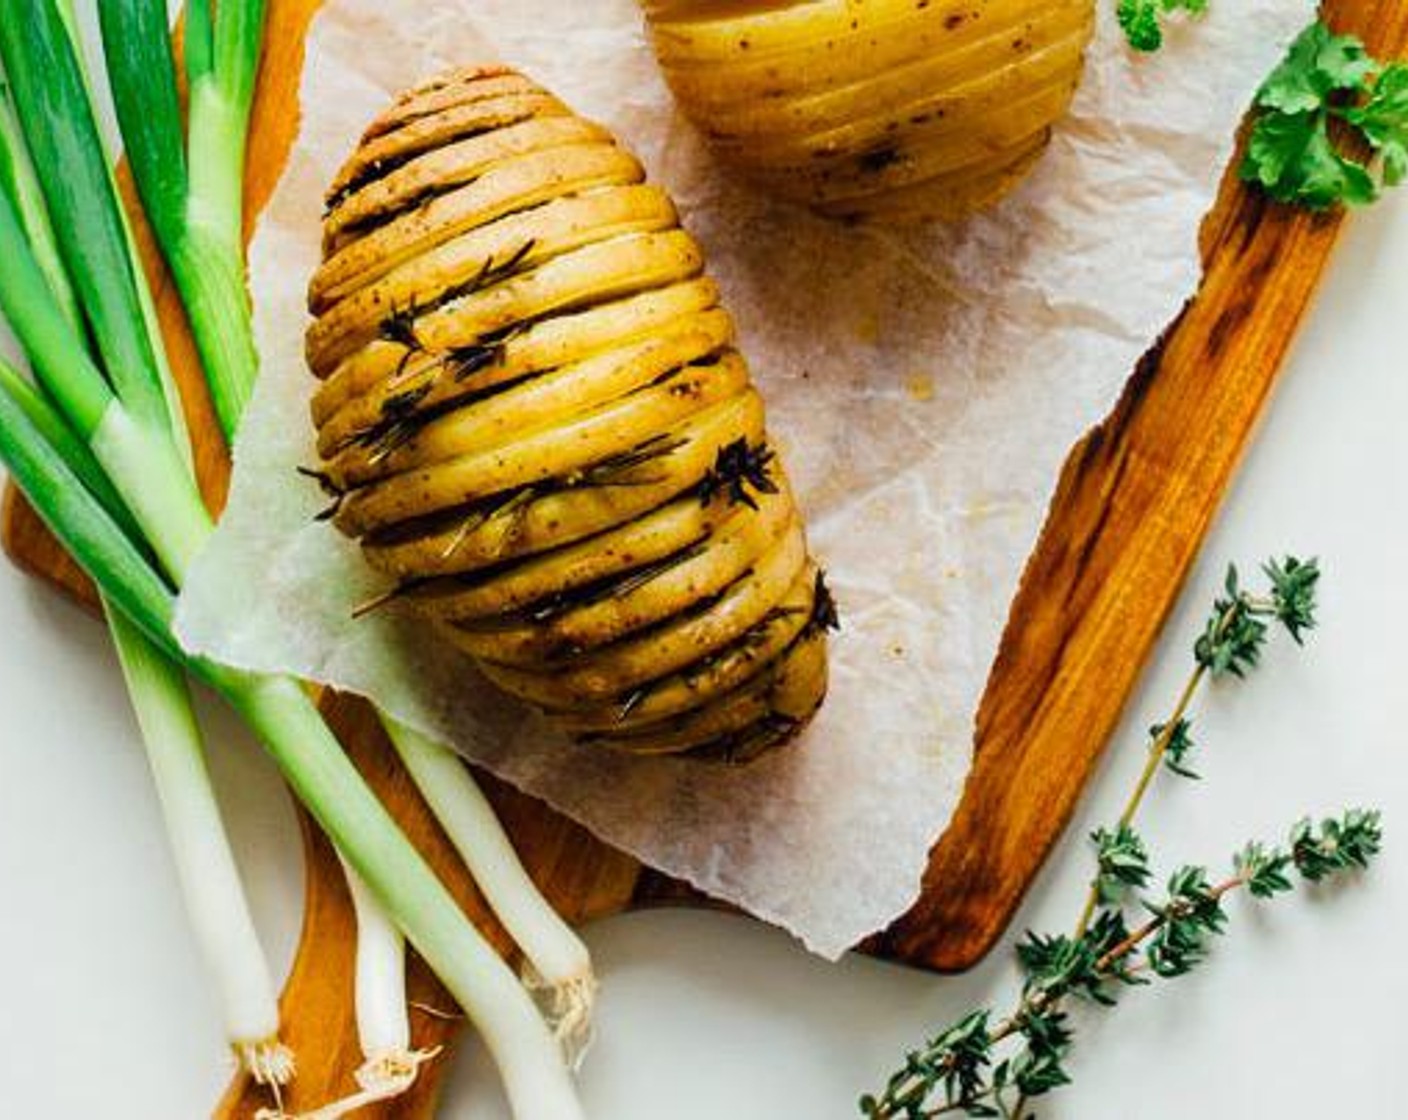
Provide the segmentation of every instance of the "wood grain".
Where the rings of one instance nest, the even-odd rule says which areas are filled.
[[[957,970],[974,964],[993,946],[1068,820],[1194,559],[1331,254],[1343,216],[1315,217],[1268,205],[1229,176],[1202,232],[1205,278],[1200,291],[1138,367],[1113,414],[1071,451],[1037,549],[1028,564],[979,714],[976,764],[954,822],[932,853],[923,896],[911,911],[863,946],[869,952],[930,969]],[[327,844],[304,817],[307,899],[303,934],[283,1002],[287,1037],[300,1055],[300,1075],[286,1103],[294,1110],[311,1108],[350,1090],[357,1049],[351,1009],[352,916],[342,879]],[[570,919],[581,921],[647,905],[712,903],[609,848],[541,804],[485,777],[484,782],[539,884]],[[303,37],[320,0],[269,0],[270,44],[263,66],[249,164],[247,223],[251,224],[273,191],[296,131]],[[508,947],[362,703],[329,696],[324,706],[355,762],[467,909],[503,949]],[[175,367],[188,394],[193,430],[201,433],[201,479],[213,507],[219,508],[229,469],[202,389],[183,313],[143,229],[141,233]],[[21,500],[8,494],[2,527],[4,547],[21,566],[91,604],[91,588]],[[1330,0],[1323,8],[1332,25],[1361,33],[1377,53],[1398,56],[1408,47],[1408,8],[1391,0]],[[411,963],[416,1044],[453,1044],[461,1026],[448,997],[418,961]],[[449,1051],[402,1101],[361,1114],[410,1120],[431,1116]],[[242,1120],[268,1101],[237,1080],[216,1114]]]

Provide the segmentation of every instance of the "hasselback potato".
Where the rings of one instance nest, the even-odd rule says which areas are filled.
[[[680,228],[672,202],[612,136],[518,73],[498,68],[452,72],[403,95],[370,128],[328,192],[323,263],[311,283],[307,360],[321,383],[313,400],[322,482],[337,497],[329,515],[378,569],[396,579],[396,596],[440,628],[503,689],[540,707],[578,740],[638,752],[746,760],[793,738],[820,705],[827,685],[825,635],[835,615],[781,465],[767,442],[762,405],[696,241]]]
[[[657,56],[681,107],[728,161],[772,192],[831,216],[909,221],[959,218],[996,201],[1023,178],[1046,148],[1053,123],[1065,113],[1080,79],[1084,51],[1094,29],[1094,0],[642,0]]]

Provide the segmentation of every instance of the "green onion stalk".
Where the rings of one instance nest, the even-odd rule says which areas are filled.
[[[243,255],[243,192],[246,139],[261,49],[265,9],[263,0],[225,0],[212,10],[210,0],[192,0],[186,8],[185,53],[189,122],[184,130],[164,0],[101,0],[99,16],[113,100],[134,180],[154,233],[185,304],[217,415],[228,438],[234,435],[251,393],[257,370]]]
[[[489,802],[462,760],[445,746],[382,713],[381,720],[399,758],[474,878],[476,885],[522,953],[524,980],[538,999],[571,1065],[579,1066],[592,1040],[592,1015],[597,985],[588,949],[537,890]]]
[[[352,866],[372,886],[384,908],[446,984],[479,1029],[502,1072],[514,1115],[545,1120],[578,1120],[582,1115],[554,1040],[517,979],[467,919],[359,776],[297,681],[238,672],[203,658],[184,656],[173,636],[174,591],[153,565],[8,392],[0,391],[0,457],[39,513],[115,606],[167,657],[180,662],[224,696],[253,726],[297,793]]]
[[[155,301],[139,267],[137,290],[149,347],[155,359],[158,376],[167,405],[168,416],[179,450],[189,466],[194,470],[193,451],[188,432],[180,394],[168,361]],[[67,29],[84,82],[90,104],[94,102],[93,87],[85,66],[77,17],[72,0],[56,0],[56,4]],[[134,232],[125,209],[118,206],[118,218],[122,226],[130,260],[136,262],[140,257]],[[115,160],[105,153],[105,166],[112,191],[119,196]]]
[[[438,1056],[442,1048],[413,1049],[411,1043],[405,969],[405,939],[357,872],[343,860],[342,866],[352,900],[357,926],[354,997],[359,1046],[365,1059],[354,1075],[358,1090],[298,1120],[333,1120],[354,1114],[372,1104],[399,1096],[412,1086],[422,1065]]]
[[[83,331],[76,330],[48,281],[9,191],[0,193],[0,307],[25,352],[36,383],[7,368],[0,380],[0,457],[50,528],[96,582],[105,600],[163,659],[183,667],[225,697],[255,730],[295,791],[394,922],[443,980],[482,1034],[501,1071],[514,1114],[543,1120],[582,1115],[553,1035],[518,980],[466,917],[362,780],[298,681],[237,671],[183,652],[171,633],[175,593],[213,527],[179,447],[140,293],[143,282],[102,155],[80,65],[55,0],[0,0],[0,47],[24,138],[50,215],[55,247],[83,313]],[[176,741],[187,729],[148,719],[153,731]],[[157,674],[142,672],[138,687],[147,687]]]

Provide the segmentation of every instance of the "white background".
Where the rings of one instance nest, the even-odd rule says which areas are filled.
[[[1072,923],[1089,865],[1083,835],[1115,816],[1140,762],[1140,730],[1161,714],[1187,669],[1189,646],[1226,564],[1289,550],[1319,554],[1325,567],[1323,626],[1302,654],[1279,642],[1251,682],[1210,692],[1199,710],[1202,783],[1156,786],[1144,822],[1161,867],[1192,860],[1220,863],[1250,836],[1277,837],[1295,816],[1362,803],[1386,810],[1389,850],[1367,879],[1258,907],[1234,902],[1232,932],[1200,973],[1159,990],[1137,992],[1115,1013],[1080,1013],[1074,1084],[1039,1110],[1046,1120],[1156,1120],[1397,1116],[1408,979],[1401,934],[1408,922],[1408,864],[1398,838],[1408,819],[1402,636],[1408,629],[1408,437],[1403,325],[1408,309],[1408,206],[1398,199],[1357,217],[1200,565],[1068,835],[1013,927],[1062,930]],[[104,631],[79,612],[0,566],[0,1078],[3,1116],[177,1120],[207,1114],[228,1073],[217,1019],[184,923],[144,762]],[[962,978],[935,978],[856,958],[834,967],[808,958],[784,936],[736,918],[659,912],[611,920],[588,930],[603,983],[599,1039],[581,1079],[588,1115],[605,1120],[804,1117],[813,1120],[854,1116],[858,1093],[877,1087],[908,1046],[979,1003],[1007,1007],[1015,982],[1008,939],[983,967]],[[298,924],[301,865],[292,812],[271,768],[233,722],[216,711],[210,725],[216,775],[262,929],[280,966],[290,957]],[[503,1117],[491,1068],[471,1046],[457,1063],[443,1116]]]

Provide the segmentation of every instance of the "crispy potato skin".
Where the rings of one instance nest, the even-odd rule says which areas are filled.
[[[323,263],[309,286],[308,366],[321,382],[312,404],[324,487],[337,497],[329,516],[397,586],[396,595],[473,657],[499,687],[541,708],[579,742],[636,753],[744,762],[792,741],[821,704],[827,684],[826,635],[835,613],[781,465],[767,444],[763,408],[697,244],[680,226],[672,203],[610,135],[516,72],[496,68],[454,71],[402,95],[371,127],[328,191]]]
[[[903,222],[958,219],[997,202],[1029,173],[1049,141],[1051,127],[1067,110],[1081,76],[1085,49],[1094,31],[1095,0],[642,0],[660,65],[683,110],[724,158],[766,189],[830,217]]]

